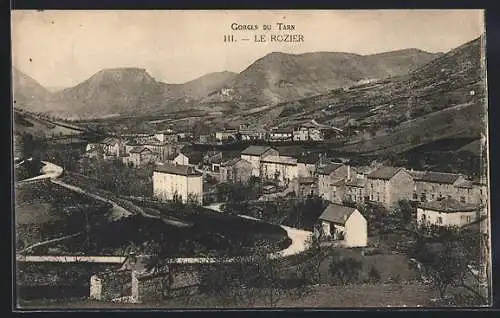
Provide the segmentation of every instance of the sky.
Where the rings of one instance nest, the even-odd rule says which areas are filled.
[[[484,31],[484,11],[480,10],[293,10],[286,11],[266,10],[240,11],[231,10],[191,11],[68,11],[28,11],[14,10],[12,14],[12,55],[13,65],[36,80],[45,87],[67,87],[75,85],[85,80],[101,69],[121,67],[132,67],[145,68],[155,79],[168,83],[182,83],[211,72],[227,71],[240,72],[258,59],[273,51],[297,54],[318,51],[347,52],[364,55],[408,48],[416,48],[430,52],[446,52],[481,35]],[[270,42],[270,36],[279,35],[303,35],[304,42]],[[231,30],[232,23],[243,25],[257,25],[259,30]],[[277,23],[294,25],[294,30],[278,30]],[[236,42],[224,42],[224,35],[233,35]],[[254,37],[266,36],[267,42],[255,42]],[[271,25],[271,30],[262,30],[263,25]]]

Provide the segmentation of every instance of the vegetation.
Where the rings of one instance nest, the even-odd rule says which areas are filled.
[[[427,224],[420,227],[416,233],[416,242],[410,254],[410,256],[421,262],[424,275],[431,283],[434,288],[439,292],[440,298],[444,298],[447,294],[449,287],[460,287],[464,288],[469,296],[473,298],[480,304],[485,304],[487,300],[484,289],[480,285],[482,278],[475,275],[472,271],[470,265],[480,265],[485,261],[480,259],[481,251],[483,247],[480,241],[480,235],[475,231],[468,229],[463,229],[452,227],[439,227]]]

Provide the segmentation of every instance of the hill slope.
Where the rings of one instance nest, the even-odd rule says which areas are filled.
[[[363,56],[354,54],[323,52],[296,55],[280,53],[271,53],[255,62],[239,74],[228,72],[211,73],[183,84],[168,84],[157,81],[142,68],[118,68],[102,70],[76,86],[51,93],[40,86],[15,84],[20,96],[38,96],[43,95],[43,103],[30,104],[29,110],[47,112],[66,118],[85,118],[127,115],[164,114],[180,110],[199,109],[207,111],[220,110],[222,111],[248,109],[323,93],[334,88],[352,85],[360,80],[378,78],[404,74],[436,57],[438,55],[413,49]],[[37,93],[43,89],[46,93]]]
[[[347,53],[324,52],[308,53],[296,55],[276,52],[268,54],[255,62],[239,74],[226,86],[227,94],[215,93],[204,101],[233,101],[241,103],[244,108],[280,103],[326,92],[332,89],[352,85],[359,81],[369,79],[379,79],[397,75],[403,75],[440,55],[413,49],[397,51],[365,56]]]
[[[344,128],[348,135],[348,142],[342,150],[355,153],[376,154],[407,151],[412,148],[444,138],[479,138],[485,130],[486,98],[481,38],[477,38],[435,59],[403,76],[394,77],[373,83],[355,86],[348,89],[338,89],[326,94],[282,104],[270,110],[249,116],[256,118],[268,118],[275,113],[275,118],[269,125],[289,126],[305,120],[315,119],[320,122]]]
[[[12,77],[13,99],[14,105],[19,108],[44,111],[45,109],[44,102],[50,98],[51,93],[36,81],[13,66],[12,71]]]

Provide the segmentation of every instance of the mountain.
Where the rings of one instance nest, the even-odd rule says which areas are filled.
[[[219,92],[208,97],[203,101],[236,101],[247,107],[270,105],[314,95],[318,95],[339,87],[350,86],[362,80],[387,78],[387,77],[406,74],[410,71],[430,61],[440,55],[413,49],[403,50],[365,56],[347,53],[324,52],[308,53],[295,55],[276,52],[271,53],[256,61],[238,75],[224,87],[226,94]]]
[[[12,77],[13,99],[14,104],[16,108],[19,108],[37,111],[42,111],[46,110],[45,107],[44,102],[50,98],[51,94],[49,91],[32,78],[26,74],[13,67],[12,70]]]
[[[297,123],[313,119],[321,123],[343,128],[346,134],[346,144],[338,149],[351,153],[377,155],[391,153],[401,153],[443,139],[455,139],[470,140],[479,139],[485,132],[487,113],[487,103],[485,77],[482,49],[482,38],[477,38],[454,49],[412,70],[408,74],[334,90],[324,94],[291,102],[282,103],[273,108],[247,116],[243,121],[250,122],[260,119],[270,119],[269,126],[290,127]],[[386,58],[378,56],[378,60]]]
[[[216,72],[207,74],[200,77],[194,80],[181,84],[166,84],[166,92],[167,96],[175,97],[180,98],[185,98],[195,100],[202,98],[206,96],[215,90],[218,90],[232,80],[238,74],[232,72],[225,71],[221,72]]]
[[[414,49],[405,50],[365,56],[355,54],[323,52],[300,54],[271,53],[256,61],[239,74],[228,72],[211,73],[183,84],[170,84],[157,81],[143,68],[115,68],[102,70],[76,86],[50,93],[44,88],[14,82],[20,96],[31,96],[37,103],[30,103],[29,110],[47,112],[57,116],[68,118],[98,118],[125,115],[137,116],[146,115],[159,115],[179,111],[187,111],[197,109],[203,111],[231,111],[236,112],[319,94],[340,87],[349,86],[360,81],[377,79],[395,75],[406,74],[413,69],[435,58],[437,54],[429,53]]]
[[[52,112],[67,118],[96,118],[123,115],[142,115],[161,112],[167,113],[189,107],[189,103],[198,99],[231,79],[234,73],[227,72],[211,73],[184,84],[167,84],[156,80],[143,68],[113,68],[101,70],[83,82],[73,87],[67,88],[53,93],[50,102]]]

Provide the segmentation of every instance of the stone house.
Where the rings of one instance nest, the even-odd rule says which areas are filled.
[[[292,141],[293,139],[293,133],[291,129],[290,130],[284,129],[279,129],[281,130],[275,129],[277,130],[272,130],[269,134],[269,140],[272,141],[278,142],[279,141]]]
[[[294,189],[295,193],[298,198],[304,198],[312,196],[317,196],[318,194],[317,181],[315,177],[305,177],[299,176],[294,182]]]
[[[229,129],[227,130],[217,131],[215,134],[215,139],[218,141],[222,141],[235,140],[237,139],[238,131],[239,130],[233,129]]]
[[[288,186],[292,180],[298,177],[298,172],[297,159],[292,157],[282,156],[267,156],[261,159],[261,170],[260,175],[263,180],[274,181],[280,186]]]
[[[203,201],[203,178],[202,174],[198,173],[193,167],[185,165],[177,165],[166,163],[156,164],[153,173],[153,195],[160,200],[173,200],[176,195],[185,203],[186,203],[189,197],[195,200],[201,205]]]
[[[464,176],[460,174],[426,171],[410,171],[409,173],[413,176],[414,182],[414,187],[412,195],[412,200],[422,202],[427,202],[436,200],[440,198],[452,197],[464,203],[471,203],[482,204],[486,198],[486,194],[481,194],[486,187],[479,187],[469,180]]]
[[[331,164],[322,165],[317,168],[316,172],[318,179],[318,186],[319,196],[331,202],[338,202],[338,200],[333,198],[338,196],[342,197],[343,189],[344,184],[340,181],[344,180],[350,177],[350,166],[339,163],[329,163]]]
[[[481,206],[473,203],[464,203],[450,197],[449,197],[427,202],[422,202],[417,209],[417,223],[422,224],[426,223],[444,227],[449,226],[456,226],[461,227],[469,224],[477,220],[480,216]]]
[[[324,237],[342,241],[345,247],[366,247],[368,242],[367,225],[367,220],[357,209],[336,204],[330,204],[322,213],[319,218],[321,225],[321,230]]]
[[[297,160],[298,172],[299,176],[304,177],[310,177],[315,176],[316,172],[316,168],[319,162],[319,158],[317,154],[307,154],[309,155],[304,155],[300,156]]]
[[[154,162],[154,161],[158,160],[158,155],[153,152],[152,150],[145,146],[137,146],[130,150],[129,155],[128,157],[124,157],[124,163],[131,165],[134,167],[140,167],[140,166],[145,164]]]
[[[411,198],[414,191],[414,182],[412,176],[403,168],[382,166],[367,175],[367,180],[365,189],[367,198],[371,201],[377,202],[382,204],[388,208],[395,207],[400,200],[408,200]]]
[[[366,187],[367,179],[359,176],[355,176],[347,180],[346,179],[345,187],[345,191],[344,200],[350,202],[364,203],[367,200],[365,188]]]
[[[252,165],[249,161],[239,158],[234,158],[222,163],[220,167],[220,182],[240,182],[247,183],[252,175]]]
[[[113,137],[107,137],[98,144],[102,147],[103,151],[105,157],[120,157],[121,143],[120,139]]]
[[[202,165],[203,160],[203,156],[201,153],[197,152],[192,152],[185,150],[181,150],[181,151],[173,160],[174,164],[180,165],[193,166],[193,167]]]
[[[261,159],[267,156],[279,156],[279,152],[275,149],[270,147],[264,146],[250,146],[241,152],[241,158],[251,163],[252,165],[252,175],[259,177],[261,168]]]
[[[303,125],[296,127],[293,131],[293,140],[296,141],[305,141],[309,140],[309,128],[304,126],[305,125]]]

